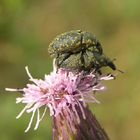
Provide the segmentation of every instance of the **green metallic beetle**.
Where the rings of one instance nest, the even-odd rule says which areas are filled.
[[[57,36],[51,43],[48,50],[50,55],[52,55],[55,59],[56,60],[55,62],[59,69],[60,68],[64,68],[72,70],[76,70],[80,71],[82,70],[86,71],[90,71],[94,69],[99,72],[101,67],[108,66],[114,70],[116,70],[116,66],[114,64],[109,58],[104,55],[101,44],[99,42],[95,37],[94,35],[88,32],[79,30],[75,30],[75,31],[66,32]]]

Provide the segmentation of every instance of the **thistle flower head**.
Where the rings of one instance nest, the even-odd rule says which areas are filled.
[[[84,72],[76,73],[70,72],[69,70],[61,69],[56,70],[55,66],[54,65],[54,70],[49,75],[45,75],[44,79],[37,79],[33,78],[29,72],[28,68],[26,66],[26,70],[29,77],[29,79],[32,83],[27,84],[26,88],[20,89],[12,89],[6,88],[6,90],[11,91],[19,91],[23,93],[22,95],[23,96],[16,99],[16,103],[21,103],[25,104],[25,106],[22,111],[21,111],[17,117],[18,119],[25,112],[29,113],[33,113],[32,114],[30,121],[26,130],[24,131],[27,132],[30,128],[35,114],[37,114],[37,120],[34,129],[35,131],[38,127],[40,122],[44,116],[48,107],[50,114],[50,116],[56,117],[58,116],[65,116],[67,119],[67,127],[73,132],[75,132],[75,129],[72,124],[74,123],[75,125],[80,123],[80,118],[86,119],[86,118],[83,107],[85,107],[88,101],[89,102],[95,102],[99,103],[99,101],[95,99],[95,95],[94,92],[103,90],[106,88],[101,84],[101,80],[109,80],[115,78],[111,75],[103,76],[99,76],[98,74],[93,71],[93,72],[89,74],[85,74]],[[45,108],[43,113],[40,117],[40,111],[39,111],[41,107]],[[77,111],[77,107],[80,108],[80,114],[83,116],[79,116],[79,114]]]

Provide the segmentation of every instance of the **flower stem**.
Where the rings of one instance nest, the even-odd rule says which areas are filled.
[[[96,118],[89,109],[88,107],[83,107],[85,114],[86,118],[85,120],[82,116],[82,114],[78,107],[77,106],[78,113],[80,117],[80,122],[79,124],[75,124],[74,121],[72,125],[74,127],[75,131],[75,132],[70,129],[67,125],[67,120],[66,116],[59,115],[55,117],[53,117],[53,140],[109,140],[109,138],[105,131],[101,126],[99,122],[98,122]]]

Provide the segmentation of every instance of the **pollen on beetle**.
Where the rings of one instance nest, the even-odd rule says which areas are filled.
[[[50,116],[56,117],[61,115],[66,117],[68,121],[67,126],[67,127],[72,129],[73,132],[73,125],[72,127],[73,121],[76,125],[80,123],[80,118],[86,119],[83,107],[86,107],[88,101],[89,102],[93,102],[99,103],[99,101],[95,98],[95,94],[92,94],[96,91],[101,91],[105,89],[105,87],[101,84],[101,80],[109,80],[113,79],[112,75],[110,75],[102,77],[93,71],[93,72],[89,74],[85,74],[84,72],[74,73],[71,72],[65,69],[58,69],[58,71],[54,65],[54,70],[49,75],[45,75],[44,79],[36,79],[32,77],[28,69],[28,67],[25,67],[27,73],[29,77],[29,81],[33,82],[28,84],[27,84],[25,88],[21,89],[14,89],[6,88],[7,91],[18,91],[24,93],[20,96],[23,96],[16,99],[16,103],[22,103],[26,105],[16,118],[20,118],[24,112],[31,113],[32,113],[31,118],[27,127],[25,131],[26,133],[30,128],[36,113],[37,117],[36,122],[34,129],[35,131],[38,127],[40,122],[43,118],[45,114],[48,107],[50,114]],[[40,108],[44,107],[44,112],[40,115]],[[82,115],[83,116],[79,116],[79,114],[76,108],[80,108],[80,111]]]

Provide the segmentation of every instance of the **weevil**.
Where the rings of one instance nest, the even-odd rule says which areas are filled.
[[[104,54],[101,43],[100,43],[92,33],[85,31],[77,30],[73,30],[75,31],[66,32],[59,35],[50,43],[48,51],[50,55],[54,57],[55,58],[55,62],[58,68],[64,68],[72,70],[76,70],[81,71],[81,70],[88,71],[93,70],[93,69],[99,72],[100,72],[100,69],[105,66],[109,66],[111,69],[116,70],[116,67],[112,60],[110,59]]]

